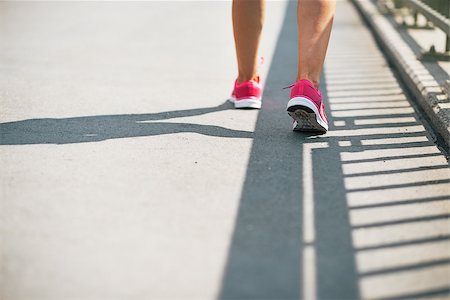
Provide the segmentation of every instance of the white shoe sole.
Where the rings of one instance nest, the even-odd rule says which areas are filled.
[[[251,108],[260,109],[262,104],[261,99],[255,98],[251,98],[236,100],[236,99],[231,97],[229,100],[230,102],[234,103],[235,108],[239,109],[242,108]]]
[[[324,133],[328,131],[328,126],[326,122],[321,118],[318,110],[315,104],[310,100],[306,98],[302,97],[294,97],[288,102],[287,107],[288,114],[294,119],[293,128],[291,128],[295,131],[316,132]]]

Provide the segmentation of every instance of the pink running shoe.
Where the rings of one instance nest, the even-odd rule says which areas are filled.
[[[230,99],[229,100],[234,103],[235,108],[254,108],[258,109],[261,108],[262,89],[259,74],[256,79],[247,81],[246,82],[238,83],[236,79],[235,83],[234,88]]]
[[[316,89],[312,83],[308,80],[299,80],[292,86],[290,97],[287,107],[288,114],[294,119],[293,128],[294,131],[304,131],[325,133],[328,129],[328,124],[320,91]]]

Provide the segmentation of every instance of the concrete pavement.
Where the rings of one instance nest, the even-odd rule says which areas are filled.
[[[448,162],[433,141],[433,137],[387,63],[350,3],[340,1],[322,83],[330,120],[330,132],[319,137],[293,133],[285,109],[288,92],[282,89],[295,79],[296,53],[295,3],[269,2],[262,51],[266,62],[260,71],[265,79],[263,110],[234,111],[226,100],[236,73],[229,2],[208,2],[0,3],[0,181],[1,185],[0,300],[69,299],[336,299],[447,296],[449,291],[450,232],[448,219],[450,191]]]

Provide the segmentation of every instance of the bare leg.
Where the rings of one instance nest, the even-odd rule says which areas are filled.
[[[335,10],[336,5],[335,0],[298,0],[297,12],[298,22],[298,67],[297,80],[308,79],[318,88],[320,81],[320,76],[323,66],[327,49],[328,43],[330,37]]]
[[[234,35],[238,66],[238,82],[242,82],[250,80],[256,77],[257,69],[257,64],[258,48],[263,24],[264,18],[265,0],[233,0],[232,13]]]

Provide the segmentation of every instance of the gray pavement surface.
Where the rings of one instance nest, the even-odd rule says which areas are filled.
[[[226,101],[236,74],[229,2],[0,2],[0,300],[71,299],[324,299],[448,297],[450,283],[449,163],[434,142],[418,109],[414,107],[350,2],[340,0],[322,82],[331,129],[323,137],[293,133],[285,109],[289,91],[281,89],[295,80],[296,56],[296,26],[294,2],[269,2],[261,53],[266,58],[261,70],[265,87],[263,110],[235,110]]]

